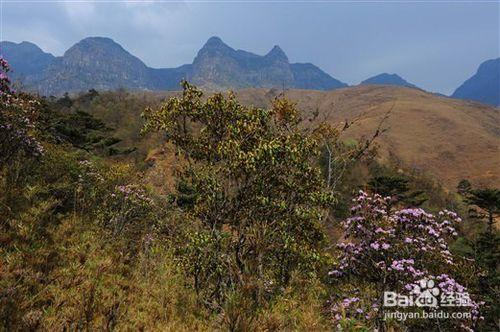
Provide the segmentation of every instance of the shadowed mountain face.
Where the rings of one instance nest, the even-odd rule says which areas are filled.
[[[348,86],[348,85],[330,76],[314,65],[310,63],[296,63],[291,65],[291,69],[293,73],[295,80],[294,87],[299,89],[323,90],[331,90]],[[320,86],[323,88],[319,89],[314,87]]]
[[[474,75],[463,83],[452,95],[452,97],[462,99],[473,100],[488,104],[495,106],[500,106],[500,58],[484,61],[479,67],[475,75]]]
[[[48,65],[54,61],[55,57],[51,54],[43,52],[37,45],[28,42],[14,43],[5,41],[0,43],[1,55],[8,60],[12,70],[10,74],[14,80],[32,80],[36,81],[40,76],[42,72]]]
[[[21,82],[28,89],[47,95],[60,95],[66,92],[79,92],[91,89],[104,90],[113,90],[121,87],[133,90],[178,90],[180,80],[186,79],[204,88],[213,89],[256,87],[269,87],[302,88],[324,90],[348,86],[335,79],[312,64],[290,64],[286,55],[277,45],[268,54],[261,56],[241,50],[234,50],[217,37],[211,37],[200,50],[192,63],[176,68],[168,68],[156,69],[147,67],[141,60],[129,53],[110,38],[92,37],[82,40],[67,50],[62,57],[55,57],[44,52],[35,45],[25,42],[18,44],[3,41],[0,45],[6,58],[18,74],[14,78]]]
[[[404,87],[415,88],[419,89],[416,86],[408,82],[397,74],[393,74],[384,73],[377,75],[370,78],[360,83],[363,84],[367,84],[388,85],[399,86]]]

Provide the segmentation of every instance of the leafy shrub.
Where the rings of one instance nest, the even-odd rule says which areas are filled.
[[[255,305],[262,305],[289,284],[292,273],[299,273],[306,278],[315,275],[324,260],[322,252],[324,237],[321,225],[326,207],[333,201],[333,194],[325,188],[321,172],[314,162],[319,154],[319,145],[316,137],[301,130],[299,126],[300,119],[294,105],[285,100],[276,100],[270,110],[246,107],[238,103],[231,93],[227,98],[218,93],[202,102],[202,92],[185,82],[182,98],[172,97],[157,111],[145,110],[146,130],[164,131],[166,138],[176,146],[189,165],[179,176],[179,191],[177,205],[182,212],[181,218],[192,225],[185,251],[185,267],[192,277],[194,287],[209,307],[221,311],[231,292],[242,291],[245,298],[253,298]]]

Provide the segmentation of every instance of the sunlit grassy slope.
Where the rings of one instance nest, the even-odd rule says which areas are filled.
[[[477,103],[458,100],[439,96],[416,89],[374,85],[352,87],[331,91],[289,90],[285,92],[287,97],[297,102],[300,110],[305,110],[304,118],[311,118],[315,112],[319,113],[315,121],[323,121],[336,122],[359,117],[359,121],[348,131],[353,137],[370,136],[376,129],[384,115],[391,109],[390,115],[383,125],[387,130],[376,140],[380,146],[380,158],[387,159],[391,153],[403,162],[405,166],[425,171],[437,177],[446,187],[453,189],[461,179],[467,178],[476,183],[496,186],[500,185],[500,109]],[[250,89],[237,92],[242,102],[261,106],[267,105],[281,90]]]

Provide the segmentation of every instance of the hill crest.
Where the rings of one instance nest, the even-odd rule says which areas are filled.
[[[359,85],[331,91],[293,90],[286,91],[286,97],[297,103],[298,108],[304,111],[303,115],[305,119],[314,118],[313,114],[320,113],[316,120],[337,123],[350,119],[360,118],[349,131],[348,136],[356,138],[367,137],[373,133],[388,110],[392,109],[389,117],[384,125],[388,130],[377,139],[380,157],[384,161],[390,160],[393,155],[408,168],[430,174],[453,192],[461,179],[468,179],[478,185],[500,185],[500,157],[500,112],[498,108],[475,102],[469,102],[440,96],[420,90],[394,86],[380,85]],[[245,104],[262,107],[268,106],[279,92],[266,89],[246,89],[237,92],[238,99]]]
[[[360,84],[368,84],[385,85],[389,85],[405,87],[420,89],[418,87],[413,84],[410,83],[397,74],[393,74],[383,73],[369,78],[361,82]]]

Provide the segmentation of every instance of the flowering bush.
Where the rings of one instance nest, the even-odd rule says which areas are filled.
[[[138,185],[130,184],[125,185],[117,185],[111,195],[107,198],[103,209],[102,218],[104,224],[112,229],[113,233],[118,234],[122,232],[126,226],[134,222],[140,222],[148,219],[149,216],[152,211],[153,201],[147,194],[145,190]]]
[[[0,57],[0,70],[1,68],[0,75],[0,95],[7,94],[11,94],[12,91],[10,86],[11,82],[8,76],[7,77],[7,73],[9,70],[9,66],[6,60]]]
[[[387,203],[390,197],[384,198],[378,195],[371,196],[361,191],[357,198],[353,199],[354,205],[351,209],[353,215],[342,223],[345,239],[337,245],[340,250],[338,263],[329,274],[346,289],[348,285],[367,285],[368,289],[363,293],[359,291],[350,289],[351,295],[332,302],[331,309],[333,319],[337,323],[346,318],[370,321],[380,326],[384,314],[383,299],[384,291],[419,295],[417,285],[420,280],[435,280],[440,294],[444,297],[451,294],[459,295],[463,298],[467,295],[466,288],[446,273],[457,268],[457,264],[449,250],[447,242],[450,238],[457,235],[455,225],[461,221],[457,214],[446,210],[439,212],[437,216],[426,212],[420,208],[412,209],[404,209],[393,212],[386,209]],[[463,328],[469,328],[480,318],[477,303],[469,299],[467,309],[470,314],[471,320],[459,322]],[[419,307],[420,310],[428,308]]]
[[[0,58],[0,165],[11,162],[13,157],[20,154],[23,154],[29,157],[35,157],[40,156],[43,152],[43,147],[34,134],[36,131],[35,124],[39,103],[30,96],[22,93],[18,94],[11,89],[11,83],[7,75],[9,68],[8,64],[4,59]]]

